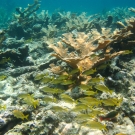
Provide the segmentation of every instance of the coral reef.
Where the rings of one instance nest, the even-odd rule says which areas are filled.
[[[129,135],[134,135],[135,131],[134,127],[135,119],[134,115],[135,111],[134,102],[135,102],[134,85],[134,62],[135,64],[134,55],[135,50],[134,46],[135,42],[135,18],[131,16],[133,15],[135,10],[134,8],[117,8],[107,12],[102,15],[95,15],[87,16],[85,12],[80,14],[68,12],[56,12],[51,15],[46,11],[42,10],[40,14],[35,13],[39,8],[40,5],[38,0],[34,0],[34,3],[22,10],[19,8],[15,9],[19,14],[14,14],[15,20],[11,21],[7,30],[0,30],[0,42],[1,46],[0,57],[0,134],[7,135],[15,134],[16,135],[22,135],[27,134],[31,135],[35,134],[46,135],[81,135],[85,134],[90,135],[96,134],[97,135],[116,135],[122,133]]]

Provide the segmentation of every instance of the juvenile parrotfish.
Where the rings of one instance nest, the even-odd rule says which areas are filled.
[[[113,119],[118,115],[118,111],[112,111],[110,112],[104,116],[101,116],[99,117],[102,122],[104,120],[108,121]]]
[[[21,111],[17,110],[15,110],[14,109],[13,114],[16,118],[21,118],[22,120],[27,119],[28,121],[28,116],[30,115],[24,115]]]

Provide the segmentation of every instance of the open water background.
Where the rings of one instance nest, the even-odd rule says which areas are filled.
[[[91,14],[96,13],[101,13],[105,11],[111,10],[112,8],[119,7],[135,7],[135,0],[42,0],[41,2],[41,6],[40,10],[49,10],[49,13],[51,13],[58,10],[66,11],[79,12],[87,12]],[[33,0],[0,0],[0,7],[2,7],[6,9],[6,12],[11,12],[15,11],[15,8],[18,7],[26,7],[28,3],[29,4],[33,3]]]

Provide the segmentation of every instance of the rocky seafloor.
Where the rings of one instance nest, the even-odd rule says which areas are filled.
[[[0,107],[0,135],[135,135],[135,71],[134,67],[135,63],[135,40],[134,42],[135,34],[135,8],[117,8],[102,15],[97,14],[88,16],[86,13],[79,14],[75,13],[59,11],[49,15],[48,11],[43,11],[39,14],[35,13],[39,6],[39,2],[35,0],[32,11],[28,6],[28,12],[24,12],[17,8],[18,13],[10,23],[7,29],[1,29],[0,34]],[[104,45],[106,48],[98,48],[97,52],[94,50],[90,55],[94,61],[100,61],[100,64],[87,65],[88,57],[84,60],[86,50],[81,48],[75,48],[75,46],[87,46],[86,42],[89,46]],[[93,94],[91,95],[83,94],[88,91],[86,87],[91,87]],[[116,111],[118,114],[113,117],[105,115]],[[91,97],[95,102],[86,100],[84,101],[85,97]],[[75,68],[76,57],[79,57],[79,63]],[[89,75],[83,74],[87,70],[93,72]],[[106,86],[101,90],[95,88],[100,85],[100,86]],[[110,56],[104,58],[104,52]],[[74,108],[78,105],[82,105],[81,108]],[[100,116],[103,116],[104,120],[100,120]],[[96,82],[91,82],[94,77]],[[67,32],[69,36],[63,35]],[[80,51],[83,58],[79,56]],[[107,49],[108,45],[112,48]],[[71,57],[74,62],[70,61]],[[67,57],[66,53],[70,54]],[[107,100],[107,103],[102,102]],[[119,51],[121,53],[115,53]],[[63,49],[62,44],[65,48]],[[75,52],[71,54],[70,52]],[[114,53],[115,55],[110,55]],[[107,99],[112,99],[111,101]]]

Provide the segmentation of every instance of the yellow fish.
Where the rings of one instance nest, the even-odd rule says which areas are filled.
[[[0,105],[0,110],[5,110],[6,109],[6,105]]]
[[[84,96],[85,95],[92,96],[97,94],[97,92],[91,91],[83,91]]]
[[[53,102],[57,102],[57,99],[53,97],[45,96],[47,97],[44,97],[43,101],[47,102],[45,103]]]
[[[65,94],[61,94],[60,96],[63,101],[66,102],[71,103],[71,104],[75,103],[74,99],[72,99],[69,95]]]
[[[75,83],[75,81],[71,80],[63,80],[63,82],[61,82],[61,85],[70,85]]]
[[[60,84],[63,80],[60,79],[60,80],[56,78],[57,79],[54,79],[49,83],[54,84]]]
[[[85,71],[81,74],[84,75],[89,75],[93,74],[98,70],[94,69],[90,69]]]
[[[56,79],[60,80],[64,80],[68,78],[70,76],[68,75],[61,75],[57,78]]]
[[[57,106],[52,106],[50,109],[57,112],[63,112],[68,111],[68,109],[63,107]]]
[[[126,54],[130,54],[134,52],[131,50],[124,50],[122,54],[125,55]]]
[[[72,75],[80,72],[81,71],[77,68],[78,69],[74,69],[68,74],[71,75]]]
[[[118,135],[128,135],[123,133],[117,133],[119,134],[115,134]]]
[[[92,112],[91,113],[96,116],[97,115],[101,114],[105,114],[105,111],[104,111],[97,109],[92,109]]]
[[[110,63],[106,63],[108,64],[103,64],[97,67],[97,70],[101,70],[106,68],[106,67],[110,66]]]
[[[5,80],[7,77],[8,76],[2,75],[0,77],[0,81]]]
[[[93,106],[97,106],[101,104],[101,101],[95,98],[91,97],[85,97],[83,98],[79,98],[78,100],[83,103],[89,105]]]
[[[10,61],[10,58],[2,58],[2,60],[0,60],[0,64],[4,64],[9,61]]]
[[[24,99],[22,100],[27,104],[34,107],[35,108],[39,105],[39,101],[34,99],[30,94],[20,94],[19,97]]]
[[[14,117],[19,118],[23,119],[21,120],[27,119],[28,121],[28,116],[30,115],[24,115],[21,111],[17,110],[14,110],[13,113]]]
[[[64,91],[60,89],[56,89],[45,86],[46,87],[41,88],[42,91],[46,93],[55,94],[62,93]]]
[[[41,78],[40,82],[43,83],[47,83],[52,81],[52,78],[46,77],[42,78]],[[38,79],[40,79],[39,77]]]
[[[103,77],[95,77],[97,78],[93,78],[88,81],[91,83],[98,83],[105,80],[104,79]]]
[[[81,121],[87,119],[87,120],[93,118],[93,115],[89,114],[78,114],[75,118],[76,121]]]
[[[81,103],[77,104],[73,109],[70,110],[76,112],[77,112],[88,109],[89,107],[89,106],[83,103]]]
[[[83,84],[82,83],[79,87],[84,90],[87,90],[92,89],[92,86]]]
[[[107,130],[106,127],[107,126],[100,123],[101,122],[93,121],[89,121],[82,125],[83,126],[90,127],[90,128],[95,129],[104,130],[102,129]]]
[[[41,74],[37,74],[34,78],[34,80],[40,80],[46,75],[42,73],[43,74],[39,73]]]
[[[106,86],[101,84],[97,84],[95,87],[97,90],[108,93],[112,94],[113,91],[108,89],[108,87],[106,87]]]
[[[120,106],[120,105],[123,100],[123,98],[119,99],[115,98],[111,98],[107,99],[104,99],[100,101],[106,106]]]

